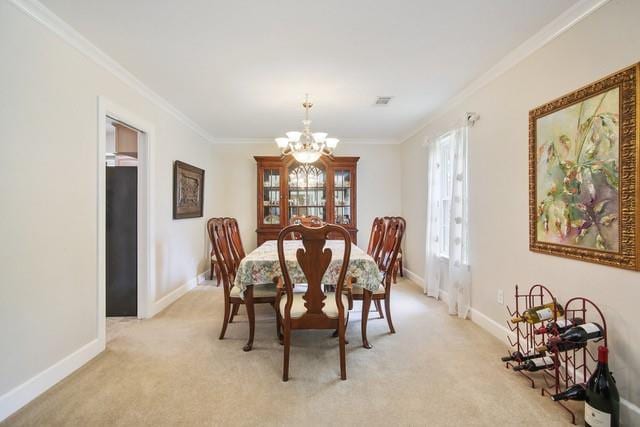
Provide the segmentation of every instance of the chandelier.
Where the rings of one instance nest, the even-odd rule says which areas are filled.
[[[302,121],[303,125],[303,132],[295,131],[286,132],[286,137],[275,138],[275,141],[283,156],[291,154],[299,163],[307,164],[315,162],[323,155],[331,155],[339,142],[338,138],[327,138],[327,132],[321,132],[311,133],[310,127],[311,121],[309,118],[309,111],[313,104],[309,102],[309,97],[307,93],[303,105],[305,112],[305,119]]]

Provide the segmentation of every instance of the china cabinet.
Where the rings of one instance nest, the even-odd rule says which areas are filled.
[[[356,243],[357,227],[356,217],[357,171],[357,163],[360,157],[332,157],[324,156],[312,164],[300,164],[291,156],[254,156],[257,163],[257,239],[259,245],[268,240],[275,240],[280,230],[290,223],[291,216],[317,216],[327,222],[342,225],[350,234],[353,242]]]

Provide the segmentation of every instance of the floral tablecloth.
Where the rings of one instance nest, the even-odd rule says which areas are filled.
[[[277,253],[277,241],[271,240],[264,243],[246,256],[240,263],[234,283],[243,293],[248,286],[274,283],[274,279],[282,276]],[[360,286],[373,292],[378,289],[382,279],[382,274],[379,270],[373,258],[361,249],[352,244],[349,265],[347,274],[356,280],[353,286]],[[323,278],[323,283],[335,285],[340,271],[344,249],[344,241],[338,240],[328,240],[324,248],[330,248],[332,252],[332,260]],[[302,247],[302,240],[290,240],[284,242],[285,257],[291,279],[295,283],[303,283],[307,281],[296,259],[296,250]]]

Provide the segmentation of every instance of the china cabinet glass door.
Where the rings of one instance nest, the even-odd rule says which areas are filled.
[[[352,223],[351,201],[352,181],[352,171],[349,169],[336,169],[334,172],[334,187],[333,191],[334,195],[334,215],[335,223],[345,225]]]
[[[280,202],[281,198],[280,189],[280,168],[265,168],[263,171],[263,223],[267,225],[280,224],[281,213],[280,210]]]
[[[290,222],[292,216],[316,216],[326,221],[326,172],[322,169],[313,165],[300,165],[290,168],[288,176],[288,222]]]

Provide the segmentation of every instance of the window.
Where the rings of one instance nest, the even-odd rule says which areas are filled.
[[[440,212],[438,233],[440,237],[439,239],[438,252],[439,256],[445,258],[449,258],[450,225],[451,203],[451,185],[447,185],[452,182],[453,158],[453,133],[449,132],[439,138],[435,143],[437,145],[435,153],[439,174],[438,180],[440,184],[437,188],[434,201],[439,208]]]

